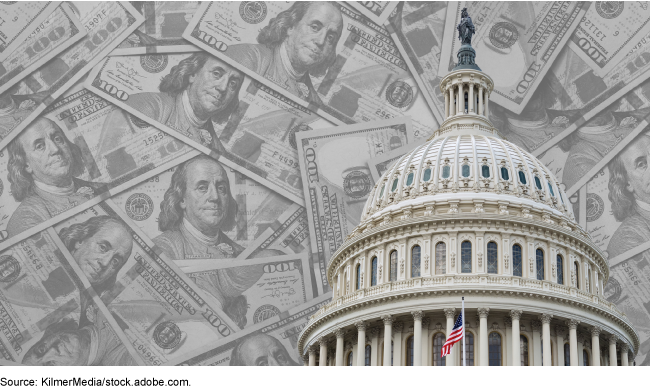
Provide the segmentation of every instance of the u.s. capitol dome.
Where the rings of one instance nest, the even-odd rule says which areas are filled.
[[[367,200],[360,224],[333,255],[327,268],[327,279],[333,291],[332,301],[313,316],[299,337],[298,347],[307,365],[461,365],[460,342],[453,347],[452,354],[442,359],[440,351],[461,308],[461,297],[465,297],[466,357],[468,365],[629,365],[639,347],[639,337],[628,318],[602,295],[610,274],[604,254],[576,222],[567,197],[552,172],[528,152],[504,139],[488,118],[492,79],[476,65],[470,35],[458,52],[459,63],[439,84],[445,99],[446,119],[426,142],[397,160],[380,178]]]

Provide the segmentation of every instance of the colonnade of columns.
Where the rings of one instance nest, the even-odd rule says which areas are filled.
[[[474,113],[488,117],[489,113],[488,109],[489,95],[488,90],[484,88],[482,84],[476,84],[469,82],[471,83],[457,83],[448,88],[445,94],[445,118],[465,113],[465,94],[467,91],[467,113]],[[477,108],[475,106],[475,93],[477,94],[478,100]]]
[[[563,322],[564,325],[556,325],[556,365],[565,365],[564,356],[565,336],[568,330],[570,366],[580,365],[583,357],[578,355],[578,343],[581,351],[589,336],[582,332],[578,338],[578,320],[571,319]],[[402,365],[402,322],[397,322],[394,316],[382,315],[384,344],[383,348],[383,366]],[[534,359],[536,365],[551,366],[553,361],[551,343],[551,323],[554,315],[542,313],[537,320],[532,321],[534,330],[533,337],[533,344],[541,346],[541,355],[535,347],[536,355]],[[429,320],[423,311],[414,311],[409,314],[413,319],[413,366],[427,365],[429,353],[429,335],[428,330]],[[510,351],[507,361],[508,365],[519,366],[521,361],[520,328],[521,310],[511,310],[506,318],[506,335]],[[479,319],[479,356],[475,361],[477,365],[488,366],[490,357],[488,318],[491,309],[484,307],[477,310]],[[324,336],[308,349],[308,357],[304,357],[305,365],[316,366],[316,354],[319,353],[318,365],[325,366],[328,360],[328,337]],[[628,366],[628,344],[619,341],[616,335],[612,334],[608,336],[609,346],[608,363],[616,367],[618,358],[617,345],[620,345],[620,365]],[[357,366],[366,366],[365,346],[368,322],[360,321],[355,324],[358,343],[354,358]],[[600,336],[602,328],[594,326],[589,329],[591,336],[591,350],[590,365],[599,366],[601,362],[600,349]],[[338,328],[333,331],[336,339],[335,361],[337,366],[345,365],[344,356],[344,340],[346,333],[344,329]],[[447,307],[444,312],[447,321],[446,326],[447,335],[451,334],[457,310]],[[454,347],[446,359],[446,366],[455,365],[461,347]],[[372,342],[371,347],[373,351],[377,351],[379,328],[370,328]],[[372,358],[371,365],[378,365],[377,353]],[[541,338],[539,333],[541,323]]]

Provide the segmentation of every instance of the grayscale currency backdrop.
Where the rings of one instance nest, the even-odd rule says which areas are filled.
[[[0,364],[53,365],[303,365],[296,339],[310,317],[332,297],[324,274],[330,257],[356,225],[375,181],[394,161],[431,135],[444,116],[444,99],[437,84],[455,66],[458,41],[455,27],[463,7],[468,7],[477,30],[473,44],[481,68],[495,80],[489,118],[508,140],[526,149],[550,167],[564,185],[578,220],[608,256],[611,273],[605,296],[624,310],[640,334],[642,343],[634,364],[650,365],[650,35],[649,2],[332,2],[50,2],[0,2],[0,328]]]

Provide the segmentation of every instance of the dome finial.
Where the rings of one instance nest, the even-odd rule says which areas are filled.
[[[461,20],[457,28],[459,32],[459,38],[462,44],[467,44],[471,46],[471,39],[473,34],[475,34],[475,27],[472,22],[471,18],[467,12],[467,8],[463,8],[461,14]]]
[[[468,13],[467,8],[463,8],[461,14],[461,20],[457,27],[459,34],[458,38],[461,40],[461,46],[457,54],[458,60],[458,65],[452,70],[463,69],[472,69],[481,70],[475,63],[476,52],[471,45],[472,36],[475,34],[475,27]]]

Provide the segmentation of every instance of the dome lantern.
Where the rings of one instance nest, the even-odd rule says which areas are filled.
[[[490,135],[495,137],[502,138],[489,120],[489,97],[494,87],[494,81],[480,69],[475,60],[477,54],[471,45],[471,38],[476,30],[466,9],[463,9],[461,21],[457,27],[462,44],[457,54],[458,64],[440,81],[440,89],[445,99],[445,119],[440,128],[432,134],[429,140],[448,135],[477,134]]]

